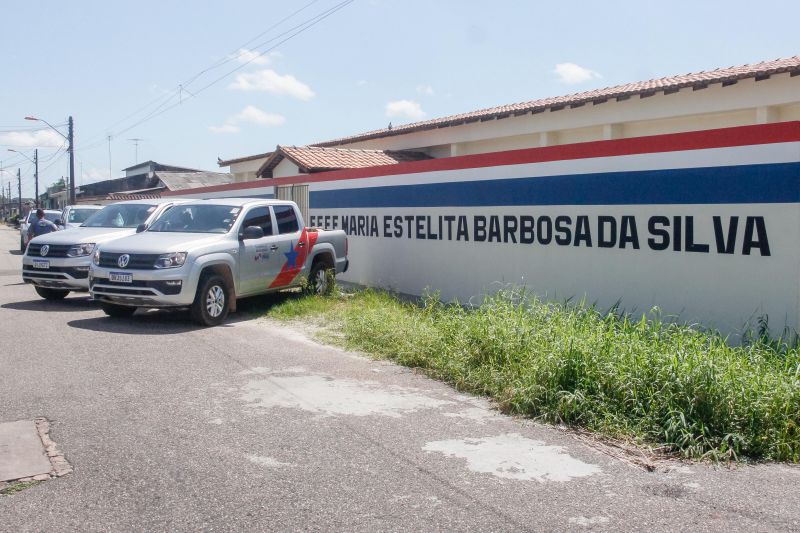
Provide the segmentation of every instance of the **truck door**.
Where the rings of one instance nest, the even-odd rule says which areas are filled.
[[[309,244],[303,228],[300,227],[299,218],[295,207],[291,205],[276,205],[272,207],[275,217],[278,240],[278,257],[281,264],[270,286],[276,288],[289,286],[298,281],[298,276],[301,272],[309,251]]]
[[[270,211],[267,206],[259,206],[250,209],[246,214],[242,224],[239,229],[240,235],[239,274],[239,294],[253,294],[265,291],[282,267],[283,256],[279,250],[279,236],[274,235],[274,227]],[[264,232],[264,237],[256,239],[241,240],[241,234],[247,226],[260,226]]]

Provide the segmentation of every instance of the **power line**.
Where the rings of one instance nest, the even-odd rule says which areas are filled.
[[[225,57],[198,72],[181,83],[174,89],[163,94],[112,124],[106,128],[106,132],[153,106],[161,102],[157,107],[149,112],[151,115],[160,109],[170,100],[177,95],[180,101],[181,92],[184,91],[193,96],[195,96],[185,88],[204,74],[213,70],[229,62],[242,56],[241,50],[250,44],[319,1],[320,0],[313,0],[286,16],[240,46]],[[86,150],[102,144],[102,142],[97,142],[85,147],[78,147],[81,149]],[[92,135],[87,138],[87,142],[92,139],[99,135]]]
[[[224,74],[206,85],[195,91],[195,97],[204,91],[235,72],[246,66],[257,58],[269,52],[298,35],[306,31],[356,0],[345,0],[332,8],[322,13],[295,27],[296,28],[304,26],[296,32],[281,40],[274,45],[259,53],[255,57]],[[114,136],[118,136],[180,105],[183,102],[177,102],[157,112],[153,112],[131,125],[117,132]],[[280,35],[284,35],[289,32],[285,32]]]

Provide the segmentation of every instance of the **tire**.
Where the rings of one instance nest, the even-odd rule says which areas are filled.
[[[229,304],[230,292],[223,278],[218,275],[209,275],[201,278],[194,301],[191,307],[191,315],[194,321],[203,326],[208,327],[216,326],[225,321],[229,311]]]
[[[69,290],[53,289],[36,286],[34,288],[38,295],[47,300],[56,301],[63,300],[67,296],[70,291]]]
[[[332,277],[333,279],[333,269],[327,265],[324,261],[317,261],[312,266],[307,285],[307,291],[309,294],[320,295],[329,295],[333,289]]]
[[[20,237],[20,250],[23,254],[26,250],[26,248],[25,243],[23,237]]]
[[[107,316],[117,318],[126,318],[132,316],[135,312],[137,308],[135,307],[123,306],[107,303],[102,303],[101,307],[103,311]]]

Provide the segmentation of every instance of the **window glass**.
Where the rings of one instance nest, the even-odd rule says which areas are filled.
[[[156,205],[144,204],[113,204],[103,208],[87,218],[81,226],[88,227],[134,228],[146,221],[156,208]]]
[[[97,209],[77,208],[69,210],[68,215],[68,223],[80,223],[84,222],[87,218],[98,211]]]
[[[54,222],[60,218],[61,214],[57,212],[53,213],[48,211],[45,211],[44,219]],[[33,209],[29,212],[27,221],[29,224],[35,222],[37,219],[36,215],[36,211],[37,210]]]
[[[208,204],[196,205],[179,204],[173,207],[159,218],[147,231],[154,232],[216,233],[227,233],[233,225],[240,211],[239,207],[227,205],[212,205]]]
[[[256,226],[261,227],[265,235],[272,235],[272,222],[268,207],[257,207],[250,210],[247,215],[241,227],[241,231],[250,226]]]
[[[299,228],[298,222],[295,210],[292,206],[285,205],[283,206],[275,206],[273,207],[275,214],[278,227],[278,233],[283,234],[297,232]]]

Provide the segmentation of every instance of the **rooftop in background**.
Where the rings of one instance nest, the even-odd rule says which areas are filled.
[[[189,189],[214,185],[228,184],[233,182],[233,178],[232,174],[204,171],[181,172],[167,171],[156,171],[154,175],[159,179],[168,190],[173,191]]]
[[[311,173],[350,168],[360,168],[389,165],[405,162],[422,160],[432,158],[425,153],[414,151],[402,151],[332,148],[312,146],[283,146],[279,145],[258,170],[258,177],[272,177],[272,170],[286,158],[296,165],[301,173]]]
[[[147,167],[146,171],[140,173],[160,171],[201,172],[201,171],[192,168],[167,165],[161,164],[150,160],[148,161],[142,162],[126,168],[122,170],[127,173],[128,176],[140,174],[127,172],[142,167]]]
[[[265,153],[225,160],[223,160],[219,156],[217,162],[219,167],[228,166],[233,164],[256,160],[268,157],[273,154],[271,152],[267,152]]]
[[[800,75],[800,56],[779,59],[740,66],[735,66],[620,85],[607,88],[495,107],[376,130],[323,142],[313,144],[313,146],[328,147],[373,139],[407,134],[413,132],[455,126],[475,122],[539,113],[583,106],[588,103],[600,104],[613,99],[620,101],[628,99],[633,96],[648,97],[660,92],[667,94],[678,92],[681,88],[692,87],[699,90],[717,82],[723,86],[735,85],[739,80],[754,78],[757,82],[766,79],[773,75],[790,72],[792,76]]]

